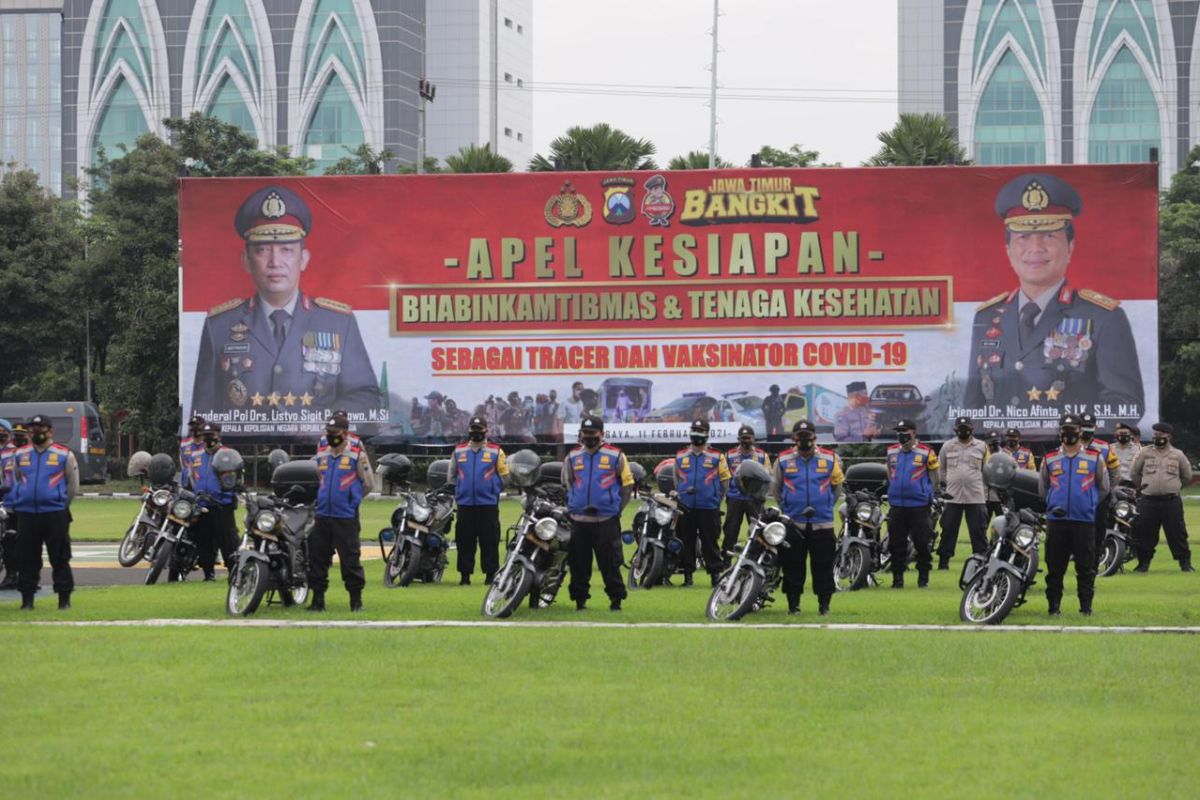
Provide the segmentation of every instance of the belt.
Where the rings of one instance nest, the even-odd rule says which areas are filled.
[[[1165,500],[1176,499],[1181,496],[1177,493],[1172,494],[1156,495],[1142,495],[1146,498],[1152,500]]]

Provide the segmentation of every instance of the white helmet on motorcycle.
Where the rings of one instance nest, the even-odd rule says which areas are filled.
[[[138,451],[130,456],[127,468],[127,477],[140,477],[145,476],[150,465],[151,459],[151,454],[146,451]]]
[[[1015,459],[1008,453],[1002,451],[989,455],[982,469],[984,481],[991,489],[1006,490],[1011,486],[1018,469]]]

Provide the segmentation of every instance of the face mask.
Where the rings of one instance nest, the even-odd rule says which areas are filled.
[[[213,437],[205,437],[204,442],[205,448],[211,450],[216,449],[220,444],[218,439]]]
[[[1167,437],[1154,437],[1152,441],[1156,448],[1165,448],[1169,443]]]
[[[692,435],[690,438],[691,443],[695,446],[704,446],[707,441],[707,437],[702,435]]]
[[[813,447],[814,441],[813,436],[804,435],[796,437],[796,443],[798,448],[805,451],[809,450]]]
[[[1081,438],[1086,442],[1091,441],[1094,437],[1094,431],[1085,429],[1081,433]]]
[[[585,436],[580,439],[582,443],[586,448],[593,449],[599,446],[601,440],[599,436]]]
[[[14,446],[18,447],[22,447],[27,446],[29,442],[28,437],[23,435],[14,436],[13,441]]]
[[[742,447],[749,449],[753,446],[754,442],[753,438],[743,438],[739,440]]]
[[[966,441],[970,439],[972,435],[971,429],[967,428],[956,428],[956,434],[959,439],[963,441]]]
[[[901,444],[906,444],[912,441],[912,434],[909,432],[897,432],[897,441]]]
[[[1127,434],[1118,434],[1116,438],[1118,442],[1124,444],[1128,444],[1131,440],[1131,435]]]
[[[1073,445],[1080,441],[1080,436],[1079,432],[1073,431],[1063,432],[1060,435],[1060,439],[1064,444]]]
[[[49,439],[48,434],[44,433],[34,433],[31,438],[34,444],[39,446],[45,443]]]
[[[331,447],[337,447],[341,445],[344,441],[344,437],[341,435],[335,434],[327,435],[327,441]]]
[[[988,447],[989,451],[994,453],[998,452],[1000,448],[1000,444],[996,441],[988,442]]]
[[[1016,450],[1019,448],[1020,444],[1019,440],[1013,439],[1009,439],[1005,442],[1009,450]]]
[[[486,431],[482,430],[471,430],[469,433],[469,440],[475,442],[481,442],[485,440],[486,436]]]

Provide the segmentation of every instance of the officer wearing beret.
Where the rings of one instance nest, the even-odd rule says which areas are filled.
[[[1152,425],[1152,445],[1141,449],[1132,462],[1130,478],[1141,492],[1138,502],[1137,539],[1138,563],[1134,571],[1147,572],[1158,543],[1160,527],[1164,530],[1170,551],[1184,572],[1193,572],[1181,495],[1182,489],[1190,484],[1192,477],[1191,465],[1185,454],[1172,446],[1173,427],[1167,423],[1159,422]]]
[[[192,401],[193,411],[210,417],[237,409],[331,410],[340,407],[363,412],[381,405],[377,380],[351,308],[337,301],[302,294],[299,283],[311,257],[304,240],[311,229],[311,213],[300,196],[283,187],[267,186],[253,193],[236,212],[235,229],[246,242],[241,261],[258,289],[253,297],[232,299],[211,309],[202,331]]]
[[[996,213],[1004,220],[1007,254],[1020,286],[997,295],[979,306],[974,318],[964,406],[979,409],[988,405],[1059,408],[1066,404],[1110,404],[1114,409],[1123,405],[1129,413],[1120,415],[1136,420],[1144,411],[1144,394],[1136,348],[1127,317],[1117,301],[1092,290],[1070,286],[1066,275],[1074,245],[1074,218],[1081,213],[1082,201],[1076,190],[1063,180],[1050,174],[1032,173],[1015,178],[1002,188],[995,203]]]

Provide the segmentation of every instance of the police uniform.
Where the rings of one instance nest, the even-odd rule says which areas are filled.
[[[726,497],[726,513],[723,527],[724,531],[723,551],[727,553],[732,552],[736,547],[743,522],[757,511],[757,505],[743,494],[735,481],[729,481]],[[743,461],[751,460],[763,465],[769,472],[771,468],[770,458],[764,450],[754,446],[744,449],[740,444],[726,452],[725,457],[729,474],[735,474],[738,467]]]
[[[1185,572],[1192,570],[1183,505],[1180,493],[1192,480],[1192,471],[1190,462],[1184,453],[1171,445],[1169,440],[1165,447],[1149,446],[1142,448],[1132,463],[1130,479],[1142,490],[1138,500],[1137,539],[1138,571],[1147,572],[1158,543],[1160,527],[1164,530],[1170,551]],[[1170,426],[1164,423],[1156,423],[1153,429],[1157,437],[1172,433]]]
[[[180,478],[181,488],[190,489],[190,466],[197,452],[203,449],[204,445],[199,433],[206,421],[200,417],[193,417],[189,422],[189,428],[196,431],[196,435],[190,435],[181,439],[179,448],[181,469]]]
[[[961,522],[965,519],[973,553],[979,553],[987,549],[987,490],[983,478],[983,466],[987,458],[986,444],[972,435],[965,441],[956,437],[945,442],[940,449],[938,456],[945,490],[951,497],[945,502],[941,517],[941,538],[938,548],[939,570],[947,569],[955,553]],[[958,417],[954,427],[974,427],[969,417]]]
[[[457,568],[463,585],[468,584],[475,567],[475,553],[477,542],[486,583],[490,584],[499,567],[498,553],[501,535],[499,515],[499,503],[505,480],[509,473],[505,453],[497,444],[484,440],[466,441],[455,446],[448,482],[454,489],[458,515],[456,526]],[[487,435],[487,422],[482,416],[471,417],[468,427]]]
[[[237,409],[251,409],[266,413],[278,409],[295,411],[343,408],[361,412],[380,407],[380,393],[378,383],[351,307],[338,301],[297,293],[284,317],[266,307],[260,296],[232,299],[211,309],[202,330],[192,400],[192,410],[205,415],[222,414]],[[298,195],[281,187],[266,187],[251,195],[237,213],[234,226],[247,243],[303,241],[311,226],[311,213]]]
[[[717,450],[706,445],[692,445],[677,452],[675,460],[675,482],[681,511],[676,534],[684,542],[681,556],[686,585],[690,585],[697,558],[697,544],[705,567],[715,587],[723,561],[717,545],[720,531],[720,506],[730,482],[730,471],[724,455]],[[703,435],[706,442],[710,427],[706,420],[696,418],[691,425],[692,435]]]
[[[1086,288],[1077,289],[1064,281],[1034,312],[1023,309],[1036,298],[1023,298],[1020,288],[999,294],[977,307],[972,327],[970,358],[963,406],[980,409],[988,405],[1059,408],[1066,404],[1109,404],[1128,408],[1125,418],[1136,420],[1144,410],[1144,394],[1135,341],[1127,318],[1118,301]],[[996,209],[1010,232],[1066,230],[1073,233],[1070,220],[1081,212],[1082,202],[1077,192],[1060,178],[1043,174],[1026,174],[1008,183],[997,196]]]
[[[1084,446],[1100,453],[1103,463],[1108,471],[1109,487],[1115,486],[1119,473],[1119,457],[1113,452],[1109,443],[1104,440],[1094,438],[1095,417],[1087,412],[1080,415],[1083,424],[1084,435],[1081,439]],[[1107,530],[1109,511],[1109,492],[1106,490],[1099,495],[1094,521],[1094,544],[1098,566]],[[1093,434],[1089,438],[1088,434],[1089,428]]]
[[[834,421],[834,439],[840,442],[866,442],[871,440],[876,429],[875,420],[875,412],[867,405],[856,406],[848,401],[846,405],[836,413]],[[853,381],[846,386],[847,394],[852,396],[856,393],[865,393],[868,385],[863,381]]]
[[[17,521],[13,512],[11,496],[14,480],[14,465],[17,448],[10,440],[0,447],[0,487],[7,488],[9,493],[0,502],[10,515],[7,526],[0,534],[4,537],[2,541],[4,574],[3,582],[0,582],[0,590],[9,590],[17,588],[18,555],[17,550]],[[6,421],[0,421],[0,429],[11,433],[11,428]]]
[[[930,548],[932,533],[931,505],[939,467],[938,457],[932,448],[916,440],[915,425],[911,420],[901,420],[896,429],[911,434],[911,446],[899,443],[889,446],[886,459],[888,474],[887,497],[889,505],[888,518],[888,530],[894,588],[903,588],[908,558],[908,542],[911,537],[917,556],[918,586],[926,586],[932,563]]]
[[[219,475],[212,465],[212,461],[223,448],[219,442],[221,427],[219,423],[207,422],[201,429],[202,435],[216,436],[217,447],[210,451],[203,443],[193,451],[189,468],[188,487],[197,494],[197,502],[200,507],[209,509],[191,525],[191,533],[197,549],[197,560],[206,581],[215,580],[216,557],[219,550],[227,570],[232,564],[238,543],[236,516],[237,498],[233,491],[223,486]],[[167,577],[171,582],[187,577],[173,572]]]
[[[309,539],[308,585],[314,594],[310,609],[324,611],[324,596],[329,586],[328,573],[335,550],[338,557],[342,581],[350,598],[350,611],[359,611],[362,607],[361,594],[366,581],[361,559],[359,507],[364,497],[373,489],[374,479],[367,453],[347,436],[336,447],[327,442],[315,455],[319,478],[314,523]],[[334,415],[327,424],[346,430],[349,424],[345,417]]]

